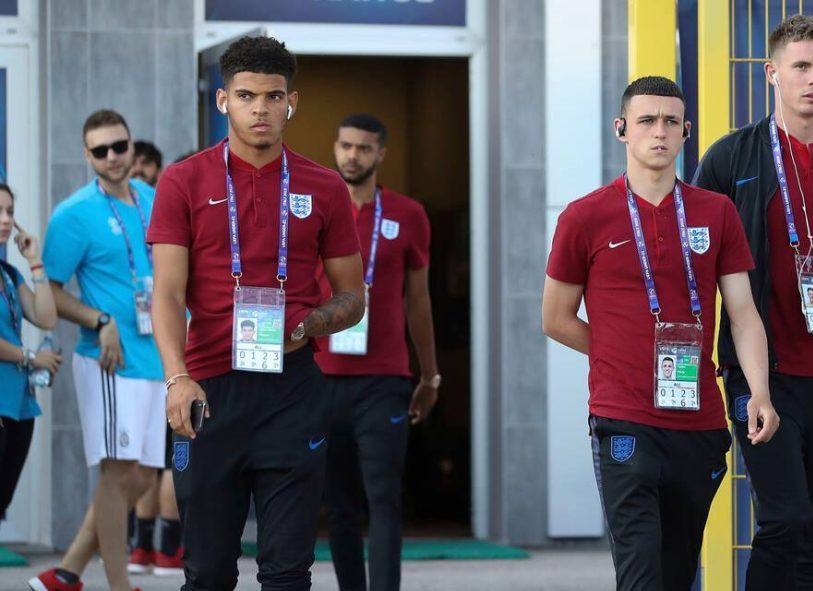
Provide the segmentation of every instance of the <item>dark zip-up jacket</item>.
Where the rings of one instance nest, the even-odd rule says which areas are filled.
[[[771,370],[777,366],[777,362],[769,319],[771,284],[769,268],[769,249],[767,223],[767,209],[778,188],[778,180],[773,162],[768,117],[758,122],[744,127],[720,139],[709,148],[699,165],[692,183],[706,189],[727,195],[732,199],[742,219],[756,267],[749,275],[753,297],[767,334]],[[723,307],[718,344],[718,357],[720,366],[739,365],[731,333],[730,320]]]

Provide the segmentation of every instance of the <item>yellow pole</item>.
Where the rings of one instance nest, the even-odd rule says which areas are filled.
[[[698,0],[698,120],[696,127],[698,131],[699,151],[701,155],[719,138],[730,131],[730,90],[729,3],[718,0]],[[730,452],[727,459],[729,470],[715,498],[705,532],[701,559],[703,567],[702,576],[703,589],[710,591],[734,590],[733,567],[733,491],[731,475],[733,468],[733,459]],[[718,296],[718,318],[720,300]]]
[[[628,48],[629,82],[643,76],[660,75],[675,81],[676,75],[676,15],[677,11],[676,0],[628,0]]]

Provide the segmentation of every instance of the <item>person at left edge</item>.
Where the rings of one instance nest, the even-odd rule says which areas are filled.
[[[114,591],[131,591],[127,570],[126,532],[128,511],[153,482],[165,459],[165,416],[161,362],[149,328],[149,317],[137,313],[136,298],[148,299],[152,278],[151,250],[144,241],[155,192],[145,182],[128,179],[133,160],[133,147],[127,122],[118,112],[104,109],[90,115],[83,126],[84,154],[97,176],[57,206],[50,221],[45,240],[44,259],[60,317],[82,328],[72,365],[87,465],[100,465],[99,482],[83,522],[59,566],[29,580],[29,586],[36,591],[77,591],[82,587],[79,577],[97,550],[101,554],[109,588]],[[76,274],[82,298],[75,297],[63,286]]]
[[[301,156],[283,144],[283,134],[297,107],[298,94],[292,87],[297,62],[284,44],[271,37],[243,38],[231,44],[220,59],[224,88],[217,90],[217,107],[229,120],[228,137],[216,145],[166,169],[161,178],[148,240],[155,245],[156,277],[153,317],[167,380],[167,418],[173,429],[173,472],[182,525],[186,581],[184,591],[235,588],[241,539],[251,496],[257,509],[258,579],[263,589],[303,591],[311,588],[310,574],[324,481],[330,400],[309,339],[354,326],[364,315],[364,289],[360,252],[348,191],[338,174]],[[257,332],[257,343],[284,344],[282,374],[240,369],[240,313],[238,284],[243,292],[250,286],[271,298],[284,286],[284,318],[265,317]],[[206,400],[210,407],[199,433],[193,432],[190,417],[193,400]],[[315,270],[322,259],[334,296],[323,304]],[[192,317],[187,331],[186,308]]]
[[[779,422],[769,396],[766,337],[751,295],[747,271],[754,265],[736,209],[725,196],[696,188],[676,179],[676,158],[689,133],[682,91],[672,80],[651,76],[633,81],[623,93],[620,117],[614,121],[616,135],[626,148],[627,171],[613,182],[569,204],[559,218],[548,263],[542,305],[544,331],[551,338],[589,356],[589,417],[597,483],[607,521],[618,591],[688,591],[694,581],[706,518],[726,467],[725,455],[731,443],[712,357],[718,285],[732,323],[736,350],[754,395],[748,407],[750,444],[761,444],[772,439]],[[682,384],[676,388],[658,372],[658,360],[667,353]],[[590,322],[577,316],[583,298]]]
[[[42,414],[33,390],[29,383],[29,372],[39,369],[46,369],[55,374],[63,358],[55,352],[43,350],[36,352],[23,347],[21,331],[23,318],[41,328],[50,330],[55,326],[57,319],[53,296],[42,264],[38,240],[18,227],[14,219],[14,196],[9,186],[0,181],[0,245],[7,245],[15,227],[18,231],[14,239],[31,271],[33,290],[27,286],[20,272],[10,264],[0,259],[0,382],[2,386],[0,390],[0,523],[4,520],[27,456],[34,429],[34,418]]]

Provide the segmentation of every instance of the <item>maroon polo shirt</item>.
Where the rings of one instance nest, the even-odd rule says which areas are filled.
[[[769,263],[771,283],[771,294],[769,310],[769,324],[772,335],[772,341],[778,364],[775,369],[783,373],[801,376],[813,376],[813,335],[807,333],[805,319],[802,313],[795,266],[795,253],[790,246],[781,193],[778,188],[767,208],[767,222],[769,246]],[[779,135],[795,223],[800,242],[800,254],[806,254],[810,246],[802,204],[802,198],[791,159],[786,134],[780,128]],[[811,223],[813,225],[813,144],[806,145],[791,136],[798,173],[810,209]]]
[[[692,257],[701,303],[704,329],[701,355],[700,386],[701,409],[697,412],[655,409],[654,404],[654,318],[650,311],[630,220],[623,176],[571,204],[560,215],[547,268],[547,275],[562,282],[583,285],[590,332],[589,412],[596,416],[679,430],[707,430],[725,428],[724,407],[716,379],[712,356],[716,317],[716,292],[718,277],[750,270],[753,263],[743,228],[735,208],[728,197],[683,184],[687,220],[689,228],[708,228],[708,241],[696,241]],[[681,250],[674,201],[671,193],[657,207],[636,196],[660,305],[662,321],[693,323]]]
[[[157,191],[147,238],[148,242],[175,244],[189,248],[189,275],[186,296],[191,317],[186,348],[186,365],[192,377],[199,380],[231,371],[231,352],[234,280],[231,276],[231,256],[229,238],[223,141],[216,145],[166,169],[162,175]],[[356,233],[346,231],[352,223],[352,207],[346,186],[338,174],[287,149],[292,205],[289,220],[288,277],[286,283],[286,336],[323,300],[315,275],[318,260],[352,255],[360,251]],[[230,151],[229,165],[236,189],[242,269],[241,285],[278,288],[277,273],[279,237],[280,157],[258,170]]]
[[[373,284],[369,293],[369,326],[367,356],[330,354],[328,338],[320,339],[316,360],[325,375],[411,375],[406,338],[406,314],[404,294],[407,271],[421,269],[429,265],[430,224],[424,209],[419,203],[382,186],[381,190],[382,210],[382,230],[379,240]],[[372,201],[359,208],[356,222],[365,272],[369,260],[376,202]],[[323,297],[327,299],[331,294],[330,286],[323,272],[320,279]]]

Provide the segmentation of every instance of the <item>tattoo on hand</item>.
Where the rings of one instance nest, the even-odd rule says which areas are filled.
[[[335,295],[324,304],[311,312],[304,321],[305,333],[309,337],[326,335],[338,332],[356,324],[360,321],[364,313],[364,302],[354,294],[347,292],[342,292]]]

